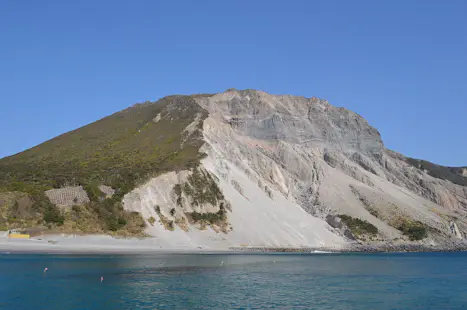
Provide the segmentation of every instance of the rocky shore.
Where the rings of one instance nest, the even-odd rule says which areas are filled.
[[[409,252],[454,252],[467,251],[467,243],[463,242],[458,242],[458,243],[439,245],[432,245],[412,243],[413,244],[376,244],[372,245],[355,243],[351,244],[347,247],[338,249],[339,248],[320,247],[316,248],[306,247],[301,248],[279,247],[233,247],[229,248],[230,251],[237,252],[260,253],[340,253],[386,253]]]
[[[366,244],[352,244],[349,248],[348,252],[378,253],[379,252],[450,252],[467,251],[467,243],[463,242],[456,243],[439,245],[432,245],[412,243],[413,244],[393,244],[389,243],[385,244],[370,245]]]

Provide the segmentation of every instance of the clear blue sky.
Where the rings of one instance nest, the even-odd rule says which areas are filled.
[[[230,88],[254,88],[273,93],[320,97],[359,113],[380,131],[387,147],[413,157],[421,158],[447,165],[467,165],[467,1],[310,1],[219,1],[71,1],[1,0],[0,8],[0,158],[21,151],[60,134],[84,125],[138,102],[157,99],[166,95],[217,92]]]

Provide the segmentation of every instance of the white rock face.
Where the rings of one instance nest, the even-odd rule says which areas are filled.
[[[459,239],[463,239],[463,237],[456,223],[455,222],[451,222],[451,230],[453,234],[454,235]]]
[[[302,247],[343,247],[350,241],[343,236],[344,230],[332,228],[325,222],[329,215],[346,214],[369,222],[378,228],[379,232],[375,240],[404,242],[409,240],[398,228],[402,222],[420,222],[433,230],[423,242],[430,244],[438,244],[452,238],[462,238],[466,231],[467,188],[444,180],[437,179],[408,164],[404,156],[385,149],[379,133],[357,114],[342,108],[337,108],[320,99],[272,95],[258,91],[241,91],[231,90],[212,96],[199,96],[194,99],[210,113],[204,121],[203,132],[205,143],[201,151],[208,155],[201,163],[202,169],[217,177],[219,187],[230,206],[227,214],[232,230],[225,234],[211,229],[201,230],[191,226],[185,231],[177,227],[171,232],[158,222],[148,226],[148,233],[156,237],[162,246],[225,248],[231,246]],[[153,205],[159,205],[163,215],[174,220],[169,211],[174,207],[179,215],[190,211],[190,203],[186,198],[183,207],[178,206],[172,193],[173,186],[186,180],[190,172],[167,173],[156,178],[124,197],[125,209],[141,212],[146,219],[151,217],[158,218]],[[218,206],[203,205],[197,212],[216,212]]]
[[[291,200],[286,199],[281,193],[272,191],[273,199],[245,173],[221,157],[213,150],[206,147],[205,151],[209,152],[209,156],[202,161],[202,166],[219,179],[219,187],[227,200],[231,204],[228,212],[228,220],[232,228],[228,233],[216,232],[210,228],[202,231],[190,224],[188,232],[177,226],[174,231],[169,231],[157,220],[153,225],[148,222],[147,233],[155,237],[161,246],[167,248],[187,248],[201,247],[207,249],[226,249],[230,247],[251,246],[276,247],[319,247],[323,246],[339,248],[344,244],[344,239],[332,233],[330,227],[323,221],[312,216]],[[188,205],[181,208],[175,203],[176,197],[173,193],[173,186],[184,182],[190,174],[189,170],[177,173],[173,172],[156,177],[124,197],[124,205],[126,209],[141,212],[145,219],[152,217],[159,219],[154,206],[158,205],[163,215],[172,221],[176,219],[170,215],[170,209],[176,209],[176,214],[180,215],[192,211]],[[199,212],[216,212],[219,210],[211,205],[205,205]]]

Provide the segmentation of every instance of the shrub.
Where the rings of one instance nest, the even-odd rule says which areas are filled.
[[[118,218],[118,221],[117,221],[120,227],[122,227],[126,225],[127,223],[126,219],[122,217]]]
[[[198,222],[206,222],[210,224],[216,224],[216,223],[224,221],[226,218],[225,210],[222,204],[219,211],[215,213],[199,213],[195,211],[190,213],[187,213],[195,223]]]
[[[46,196],[42,194],[43,195],[38,195],[33,198],[34,202],[31,209],[38,213],[42,214],[42,219],[48,224],[55,224],[60,226],[64,224],[65,218],[61,213],[60,209],[56,206],[50,202],[50,201]]]
[[[33,184],[24,182],[12,182],[8,184],[7,183],[6,190],[11,191],[15,191],[27,193],[33,195],[38,195],[42,194],[45,190],[52,188],[46,184],[42,185]]]
[[[46,223],[50,223],[59,225],[59,226],[64,224],[64,220],[65,220],[64,216],[60,212],[59,208],[52,204],[51,204],[45,208],[43,218]]]
[[[6,231],[8,230],[8,226],[6,220],[4,220],[1,216],[0,218],[0,231]]]
[[[216,182],[209,173],[198,169],[199,168],[194,168],[191,174],[181,188],[185,195],[192,197],[194,205],[199,205],[209,203],[213,205],[217,204],[219,200],[223,200],[224,197]]]
[[[152,217],[148,218],[148,222],[153,226],[155,222],[155,218],[151,216]]]
[[[167,224],[167,226],[166,226],[168,230],[173,231],[175,229],[174,225],[174,221],[168,221]]]
[[[347,226],[352,232],[354,235],[359,236],[364,234],[368,234],[375,235],[378,233],[378,228],[373,225],[367,221],[356,218],[351,217],[347,215],[338,215],[341,219]]]
[[[182,191],[181,186],[180,184],[176,184],[175,186],[174,184],[173,191],[177,197],[181,196]]]
[[[99,188],[98,185],[94,184],[89,184],[84,186],[84,190],[85,190],[90,200],[96,202],[101,200],[104,199],[105,195]]]
[[[120,226],[115,218],[107,218],[105,222],[108,230],[112,231],[116,231],[119,230]]]
[[[411,241],[414,241],[421,240],[427,237],[427,230],[423,223],[422,223],[418,221],[414,222],[404,221],[398,228],[404,235],[408,236]]]

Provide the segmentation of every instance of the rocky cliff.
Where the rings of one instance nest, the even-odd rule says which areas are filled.
[[[386,149],[378,131],[357,114],[343,108],[338,108],[321,99],[274,95],[252,90],[230,90],[213,96],[196,98],[196,102],[209,113],[203,124],[204,145],[201,150],[208,155],[201,162],[201,166],[215,177],[230,206],[226,214],[232,230],[223,234],[209,234],[208,240],[233,246],[245,245],[260,246],[340,246],[344,243],[359,242],[370,244],[389,243],[395,244],[420,243],[430,245],[450,244],[465,237],[466,225],[467,189],[462,169],[452,172],[453,178],[442,179],[433,174],[433,169],[424,169],[413,160]],[[139,191],[139,199],[126,198],[125,205],[139,211],[137,200],[149,197]],[[151,196],[152,205],[166,200],[167,190]],[[151,181],[171,184],[164,175]],[[176,205],[172,200],[166,210]],[[192,233],[185,233],[184,237],[190,239]]]
[[[125,212],[139,212],[146,223],[145,232],[166,247],[194,247],[219,248],[252,246],[257,247],[313,247],[346,248],[353,244],[380,245],[412,245],[455,247],[462,243],[467,233],[467,183],[466,168],[443,167],[425,161],[408,158],[386,149],[378,131],[359,115],[343,108],[335,107],[322,99],[272,95],[260,91],[231,89],[219,94],[162,99],[162,103],[148,103],[139,108],[148,111],[132,136],[125,132],[134,147],[131,151],[136,156],[140,147],[137,142],[139,132],[151,130],[145,141],[154,141],[154,145],[143,144],[145,153],[161,149],[161,143],[171,143],[171,149],[164,156],[177,159],[177,165],[171,166],[165,158],[151,161],[152,166],[138,163],[138,167],[145,167],[147,173],[131,184],[131,188],[123,191],[116,185],[109,189],[121,194],[120,202]],[[166,136],[171,123],[176,128],[170,139],[155,139],[159,135],[156,124],[164,124],[163,132]],[[184,148],[198,147],[199,158],[190,151],[189,164],[184,164]],[[110,185],[111,174],[106,172],[107,179],[99,178],[101,185]],[[47,189],[58,197],[57,189]],[[129,149],[118,154],[124,158]],[[164,169],[156,169],[159,161]],[[80,181],[75,186],[87,186]],[[112,139],[106,142],[113,145]]]

